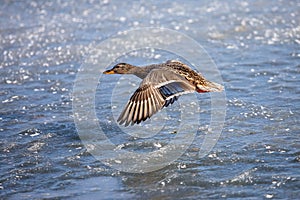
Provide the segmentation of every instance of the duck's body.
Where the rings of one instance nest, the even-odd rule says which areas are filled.
[[[136,123],[138,124],[142,121],[144,121],[161,109],[175,102],[179,96],[187,93],[191,93],[196,91],[200,93],[205,92],[218,92],[223,90],[223,86],[206,80],[202,75],[194,71],[182,62],[172,60],[161,64],[155,64],[143,67],[139,67],[124,63],[119,63],[110,70],[103,72],[105,74],[134,74],[143,80],[138,88],[131,97],[125,108],[118,119],[119,124],[125,123],[125,126],[132,125]]]

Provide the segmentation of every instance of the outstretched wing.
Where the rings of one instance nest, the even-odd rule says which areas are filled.
[[[132,125],[136,123],[138,124],[143,121],[150,117],[164,107],[166,107],[173,103],[178,99],[180,95],[193,92],[195,91],[195,86],[192,85],[181,76],[171,71],[167,71],[164,69],[154,69],[147,75],[138,88],[131,97],[124,109],[120,115],[117,121],[121,124],[125,124],[125,126]]]

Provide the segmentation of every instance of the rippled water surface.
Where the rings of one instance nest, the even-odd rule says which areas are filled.
[[[134,1],[130,2],[122,1],[3,1],[0,6],[0,135],[0,199],[84,199],[219,199],[223,198],[242,199],[295,199],[300,197],[300,130],[299,126],[300,112],[300,1],[267,1]],[[209,122],[211,110],[209,94],[187,95],[178,101],[188,102],[200,116],[200,122],[191,120],[186,124],[192,127],[199,126],[193,143],[180,158],[163,168],[149,173],[139,174],[119,172],[94,158],[87,150],[78,135],[73,118],[72,103],[73,84],[81,65],[96,45],[121,31],[143,27],[162,27],[178,31],[187,35],[203,46],[218,66],[225,88],[227,111],[224,127],[220,138],[210,153],[203,157],[196,156],[204,136],[210,132]],[[135,152],[150,152],[162,148],[177,135],[180,112],[180,104],[176,103],[153,118],[143,126],[126,129],[129,134],[124,134],[115,122],[118,112],[138,85],[139,79],[128,76],[105,76],[97,87],[96,100],[96,112],[99,122],[107,137],[119,148]],[[147,49],[142,51],[131,52],[118,58],[115,62],[131,62],[138,65],[162,62],[168,59],[177,59],[176,55],[161,50]],[[200,103],[199,108],[195,104],[195,97]],[[120,84],[119,89],[114,89],[116,84]]]

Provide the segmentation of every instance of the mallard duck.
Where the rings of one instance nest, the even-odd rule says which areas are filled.
[[[174,103],[181,95],[194,92],[202,93],[207,92],[219,92],[225,90],[222,85],[206,80],[201,74],[196,72],[182,62],[175,60],[171,60],[161,64],[154,64],[142,67],[140,67],[125,63],[120,63],[116,65],[111,69],[103,72],[105,74],[132,74],[142,79],[143,79],[138,88],[131,97],[118,119],[119,125],[125,124],[125,126],[137,124],[149,118],[161,109]]]

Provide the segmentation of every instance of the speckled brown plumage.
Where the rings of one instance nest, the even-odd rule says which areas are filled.
[[[125,126],[132,125],[136,123],[138,124],[142,121],[144,121],[163,108],[168,106],[176,101],[181,95],[194,92],[196,91],[200,93],[205,92],[219,92],[224,90],[223,86],[207,80],[200,74],[193,70],[185,64],[179,61],[172,60],[161,64],[155,64],[143,67],[139,67],[124,63],[120,63],[116,65],[110,70],[103,72],[105,74],[134,74],[143,80],[138,88],[131,97],[117,120],[121,124],[125,124]]]

